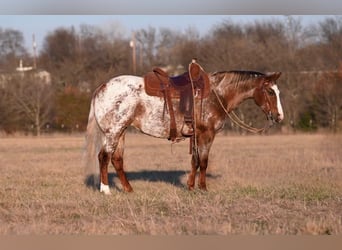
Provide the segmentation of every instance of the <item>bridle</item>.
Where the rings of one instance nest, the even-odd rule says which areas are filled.
[[[267,91],[265,87],[266,86],[262,86],[262,92],[264,95],[266,102],[265,104],[261,106],[262,108],[265,107],[265,109],[263,109],[268,111],[264,113],[267,113],[267,120],[273,123],[269,126],[272,126],[274,123],[275,122],[273,117],[272,114],[270,105],[271,101],[268,94],[266,93]]]
[[[263,85],[262,90],[266,100],[266,108],[268,109],[267,116],[268,124],[267,122],[263,128],[256,128],[249,125],[248,125],[239,118],[233,110],[229,112],[228,111],[224,106],[222,102],[222,101],[214,88],[212,89],[221,107],[224,111],[225,113],[230,119],[232,121],[237,125],[243,129],[244,129],[252,133],[262,133],[268,130],[274,123],[274,119],[271,112],[270,105],[270,100],[266,92],[266,90],[264,86]]]

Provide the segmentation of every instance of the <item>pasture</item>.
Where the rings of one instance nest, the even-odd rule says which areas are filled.
[[[139,134],[128,134],[126,139],[125,160],[124,164],[134,192],[128,194],[123,192],[113,168],[109,168],[112,195],[106,196],[86,185],[82,158],[84,143],[84,136],[64,137],[59,136],[35,138],[26,137],[0,138],[0,235],[50,234],[117,235],[226,235],[230,234],[265,235],[306,235],[329,234],[342,235],[342,135],[279,135],[257,136],[217,136],[210,154],[207,180],[208,192],[204,192],[197,189],[193,192],[188,191],[186,187],[187,175],[190,169],[190,156],[188,152],[188,141],[172,145],[166,140],[157,139]]]

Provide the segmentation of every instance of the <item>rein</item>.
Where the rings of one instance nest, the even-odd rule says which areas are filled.
[[[239,118],[233,110],[230,112],[228,112],[228,111],[224,106],[215,89],[214,88],[212,89],[222,109],[223,109],[225,113],[230,119],[232,121],[241,128],[246,130],[252,133],[260,133],[264,132],[270,128],[273,124],[273,119],[271,114],[269,113],[267,117],[268,117],[268,119],[269,123],[264,126],[266,127],[260,128],[259,129],[248,125]]]
[[[191,83],[192,92],[193,104],[193,117],[195,117],[193,120],[194,133],[192,137],[191,135],[190,141],[190,145],[189,152],[191,154],[195,153],[196,154],[195,161],[198,161],[199,159],[198,147],[197,140],[197,134],[196,132],[197,128],[195,108],[195,89],[194,84],[191,73],[191,64],[189,64],[188,68],[189,76]],[[196,63],[196,59],[195,61],[193,58],[192,63]],[[203,70],[202,67],[201,69]],[[196,163],[197,165],[197,162]]]

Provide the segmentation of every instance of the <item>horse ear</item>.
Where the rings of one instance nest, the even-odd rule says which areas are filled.
[[[280,77],[281,73],[282,72],[269,72],[271,73],[267,73],[265,77],[265,82],[270,82],[275,81]]]

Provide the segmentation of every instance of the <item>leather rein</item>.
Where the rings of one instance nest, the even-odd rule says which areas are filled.
[[[266,131],[272,126],[273,126],[274,122],[273,116],[272,115],[270,110],[267,115],[268,124],[267,124],[262,128],[256,128],[249,125],[248,125],[239,118],[233,110],[230,112],[225,108],[215,89],[214,88],[212,89],[221,107],[224,111],[225,113],[230,119],[232,121],[238,126],[241,128],[246,130],[252,133],[262,133]],[[269,99],[266,93],[265,89],[263,89],[263,91],[267,100],[268,102],[269,100]],[[266,104],[269,106],[269,103]]]

